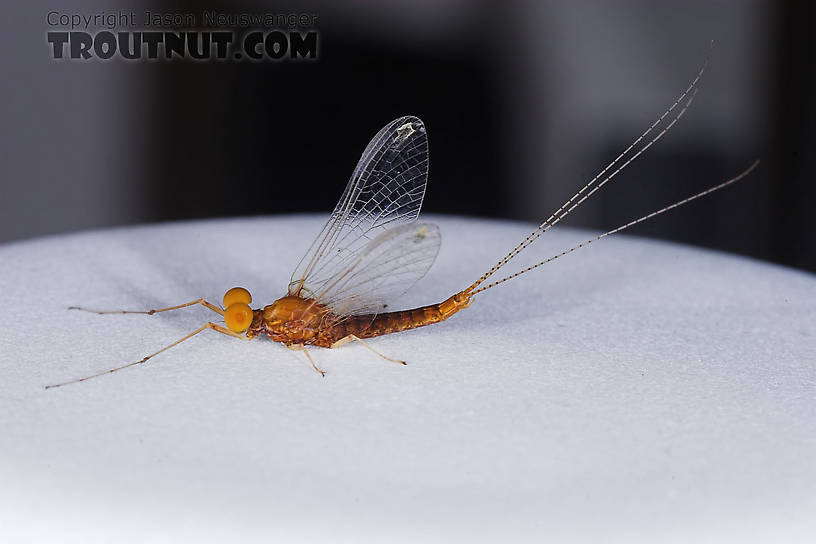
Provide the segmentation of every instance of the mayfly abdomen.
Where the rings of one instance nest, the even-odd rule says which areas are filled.
[[[350,316],[322,332],[312,344],[326,348],[344,338],[351,335],[361,338],[369,338],[412,329],[441,322],[470,305],[471,296],[465,292],[461,292],[440,303],[425,306],[413,309],[370,315]]]

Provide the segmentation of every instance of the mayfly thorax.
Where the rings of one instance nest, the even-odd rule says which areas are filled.
[[[357,341],[383,358],[403,364],[376,351],[364,339],[425,326],[443,321],[471,305],[476,295],[584,246],[739,181],[755,168],[758,161],[735,177],[593,238],[513,274],[487,282],[491,277],[544,233],[558,223],[670,130],[690,106],[697,92],[704,65],[689,86],[659,118],[625,150],[498,262],[467,287],[442,302],[408,310],[383,311],[429,270],[440,248],[441,238],[437,225],[417,221],[428,180],[428,138],[422,120],[412,116],[401,117],[384,126],[367,145],[339,201],[327,222],[295,269],[285,296],[262,308],[251,309],[252,296],[245,288],[233,288],[227,291],[220,306],[201,299],[170,307],[146,311],[118,311],[94,313],[132,313],[153,314],[201,304],[222,317],[225,325],[209,322],[174,342],[140,360],[88,376],[48,386],[52,388],[82,381],[137,365],[207,329],[247,341],[262,335],[304,353],[316,371],[323,374],[306,349],[308,345],[333,349],[351,341]]]

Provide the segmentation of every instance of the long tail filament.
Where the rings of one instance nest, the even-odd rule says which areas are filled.
[[[581,243],[549,258],[487,285],[476,290],[470,292],[471,296],[484,291],[536,268],[574,251],[591,243],[621,231],[670,210],[683,205],[734,183],[742,179],[757,167],[760,161],[756,159],[748,168],[738,175],[718,185],[709,188],[701,192],[639,218]]]
[[[704,63],[693,80],[668,109],[654,121],[650,127],[637,138],[620,154],[576,193],[520,243],[470,286],[465,291],[474,293],[484,290],[473,291],[482,283],[496,272],[553,226],[559,222],[625,168],[638,157],[667,133],[683,115],[691,105],[698,91],[698,83],[702,77],[708,65],[708,58]],[[686,100],[681,108],[665,127],[624,162],[596,185],[594,184],[625,157],[657,127],[661,124],[676,107]],[[583,193],[592,187],[588,194]]]

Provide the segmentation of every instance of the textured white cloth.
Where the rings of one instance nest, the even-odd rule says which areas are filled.
[[[238,284],[252,290],[255,305],[266,305],[283,294],[291,272],[326,217],[295,216],[156,225],[51,237],[0,247],[1,340],[0,348],[0,530],[8,540],[97,541],[488,541],[757,542],[806,540],[816,534],[816,288],[815,276],[744,258],[622,235],[609,238],[480,295],[473,305],[445,323],[370,340],[379,351],[408,361],[408,367],[386,362],[359,345],[310,351],[327,376],[316,375],[303,355],[264,339],[244,343],[208,330],[143,365],[86,382],[46,391],[43,386],[137,360],[217,316],[201,306],[157,315],[99,315],[65,310],[70,304],[102,309],[146,309],[181,303],[203,296],[217,304],[225,290]],[[435,267],[396,306],[402,308],[437,302],[468,285],[530,231],[530,224],[433,217],[442,226],[443,246]],[[556,227],[524,255],[527,265],[590,236],[584,231]]]

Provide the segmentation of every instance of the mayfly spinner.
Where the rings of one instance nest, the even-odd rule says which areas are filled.
[[[303,352],[317,372],[323,374],[306,350],[308,346],[334,348],[356,340],[383,358],[400,363],[405,363],[383,356],[362,339],[416,328],[444,321],[472,304],[476,295],[593,242],[725,187],[743,178],[755,168],[758,161],[736,177],[595,237],[511,275],[486,283],[492,276],[545,232],[558,223],[664,135],[682,116],[691,104],[697,92],[697,85],[705,69],[705,64],[689,86],[665,112],[622,153],[504,257],[468,287],[442,302],[414,309],[385,312],[387,307],[426,273],[436,258],[442,240],[437,225],[417,221],[426,188],[428,173],[428,143],[425,125],[415,116],[400,117],[383,127],[367,145],[337,205],[328,221],[294,271],[285,296],[259,310],[250,308],[251,294],[245,289],[236,287],[226,291],[222,307],[201,299],[170,307],[146,311],[121,311],[96,313],[141,313],[150,315],[200,304],[222,316],[226,326],[210,322],[143,359],[95,374],[46,387],[51,388],[83,381],[140,364],[207,329],[240,339],[251,340],[261,335]]]

